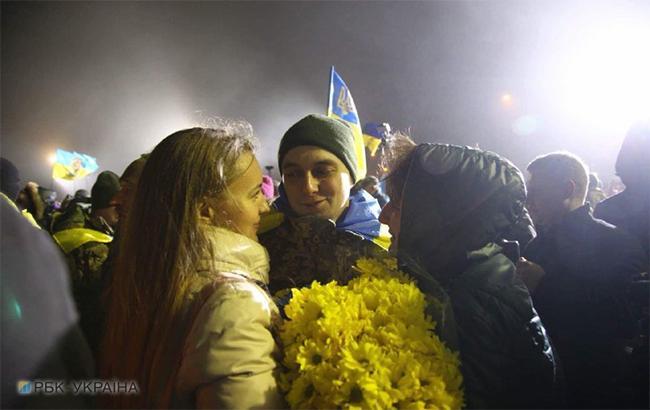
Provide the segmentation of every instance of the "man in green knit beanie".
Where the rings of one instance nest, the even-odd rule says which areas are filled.
[[[358,171],[353,132],[345,122],[322,115],[310,114],[291,126],[281,140],[278,155],[278,162],[282,180],[279,190],[280,195],[272,206],[284,216],[283,222],[277,227],[260,233],[260,242],[268,249],[271,259],[271,289],[275,291],[292,287],[308,286],[313,279],[324,283],[334,280],[344,283],[355,275],[351,267],[359,257],[376,257],[383,255],[389,241],[383,233],[378,218],[381,208],[372,196],[364,192],[351,195],[351,188],[360,176]]]
[[[305,117],[291,127],[285,134],[280,144],[278,158],[280,171],[283,176],[283,185],[291,210],[299,216],[315,215],[336,221],[347,207],[350,195],[350,190],[356,181],[357,171],[357,160],[354,148],[354,138],[351,130],[344,122],[321,115],[312,114]]]

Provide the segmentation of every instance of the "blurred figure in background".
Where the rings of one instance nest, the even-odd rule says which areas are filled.
[[[64,252],[69,268],[73,286],[73,295],[81,317],[80,325],[86,336],[93,352],[97,353],[101,332],[102,321],[101,296],[103,290],[102,267],[108,256],[110,244],[113,239],[114,228],[118,222],[118,215],[111,201],[121,188],[117,174],[110,171],[104,171],[98,175],[97,179],[91,190],[91,209],[89,214],[74,201],[68,207],[65,213],[58,218],[55,224],[53,236]]]
[[[32,216],[39,226],[44,227],[45,205],[38,191],[39,186],[34,182],[29,181],[19,193],[15,202],[19,209],[27,212]]]
[[[149,154],[143,154],[137,159],[130,163],[119,178],[120,187],[119,191],[112,199],[111,203],[115,208],[118,214],[120,225],[125,224],[136,192],[141,174]]]
[[[592,217],[590,207],[585,201],[588,183],[587,166],[574,154],[559,152],[536,157],[528,166],[528,208],[537,228],[538,235],[525,250],[524,256],[528,261],[521,261],[518,266],[519,273],[529,287],[534,304],[556,348],[565,373],[567,385],[567,403],[569,408],[619,408],[626,395],[621,387],[622,351],[621,343],[634,335],[634,321],[627,309],[625,293],[633,277],[643,270],[644,253],[638,243],[627,232]]]
[[[382,208],[387,204],[389,200],[387,196],[382,192],[381,188],[380,183],[377,177],[373,176],[367,176],[355,184],[355,185],[352,189],[352,193],[356,193],[361,189],[363,189],[377,200],[381,208]]]
[[[111,199],[110,204],[116,210],[118,217],[118,223],[115,229],[114,238],[110,247],[108,256],[103,266],[103,273],[102,275],[104,282],[103,288],[106,289],[110,281],[112,270],[119,251],[120,232],[126,224],[127,218],[136,193],[141,173],[145,165],[149,154],[143,154],[137,159],[131,162],[124,171],[119,180],[120,189]]]
[[[38,187],[38,192],[45,206],[43,221],[43,227],[49,231],[50,229],[54,214],[60,210],[60,203],[57,202],[57,192],[47,188],[42,187]]]
[[[20,186],[20,175],[18,170],[12,162],[5,158],[0,158],[0,174],[1,192],[9,198],[12,202],[16,200],[21,189]]]
[[[22,214],[33,226],[40,228],[40,226],[28,210],[19,208],[16,202],[21,191],[20,184],[20,178],[19,171],[12,162],[4,158],[0,158],[0,170],[1,192],[0,197]]]
[[[606,194],[602,191],[602,183],[598,176],[594,171],[589,174],[589,182],[586,200],[590,205],[593,211],[597,204],[598,204],[607,198]]]
[[[274,182],[271,176],[267,175],[264,175],[263,178],[262,188],[262,192],[267,200],[271,202],[275,199],[275,189]]]
[[[599,203],[593,215],[631,233],[645,250],[644,272],[631,284],[627,297],[638,324],[636,342],[632,348],[631,363],[634,368],[627,380],[633,400],[628,404],[632,407],[646,408],[650,407],[648,386],[650,386],[650,305],[650,283],[648,275],[650,271],[650,122],[636,124],[630,129],[623,142],[616,163],[616,173],[625,185],[625,190]]]
[[[631,128],[624,139],[615,165],[617,174],[625,185],[625,189],[621,192],[600,203],[594,211],[594,216],[627,231],[638,239],[641,245],[645,250],[647,257],[645,266],[650,265],[650,123],[641,123]]]

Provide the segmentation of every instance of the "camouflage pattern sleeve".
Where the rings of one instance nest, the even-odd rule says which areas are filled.
[[[104,310],[102,303],[103,279],[102,281],[103,264],[107,259],[109,251],[109,244],[94,242],[89,242],[73,250],[67,256],[71,272],[73,295],[80,317],[80,325],[93,352],[97,352],[101,337]]]
[[[324,284],[334,280],[343,285],[358,274],[352,268],[358,258],[365,257],[371,257],[378,258],[386,256],[387,252],[379,246],[352,232],[337,230],[333,221],[315,217],[309,216],[297,218],[289,218],[280,226],[260,236],[260,243],[266,247],[269,253],[271,266],[270,275],[270,289],[273,294],[284,289],[308,286],[315,280]]]

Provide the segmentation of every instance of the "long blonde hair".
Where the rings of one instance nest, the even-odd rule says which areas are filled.
[[[159,407],[168,405],[170,385],[175,375],[165,369],[174,368],[180,360],[179,343],[173,343],[187,331],[188,287],[199,261],[210,246],[198,226],[199,207],[205,197],[219,195],[242,170],[235,169],[235,163],[241,155],[254,150],[251,127],[247,123],[223,120],[216,128],[194,128],[179,131],[165,138],[151,153],[142,172],[132,208],[128,215],[109,292],[110,298],[100,362],[101,378],[138,381],[140,395],[106,396],[105,407]]]

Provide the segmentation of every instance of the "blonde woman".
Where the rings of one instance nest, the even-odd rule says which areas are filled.
[[[253,152],[250,124],[225,121],[214,128],[196,128],[179,131],[165,138],[152,152],[142,172],[132,209],[129,214],[109,295],[110,303],[102,353],[101,374],[104,379],[133,380],[138,382],[139,394],[109,396],[103,404],[112,407],[278,408],[283,406],[274,378],[276,345],[272,333],[278,310],[266,291],[269,265],[266,250],[258,243],[256,234],[261,214],[269,209],[261,191],[262,173]]]

